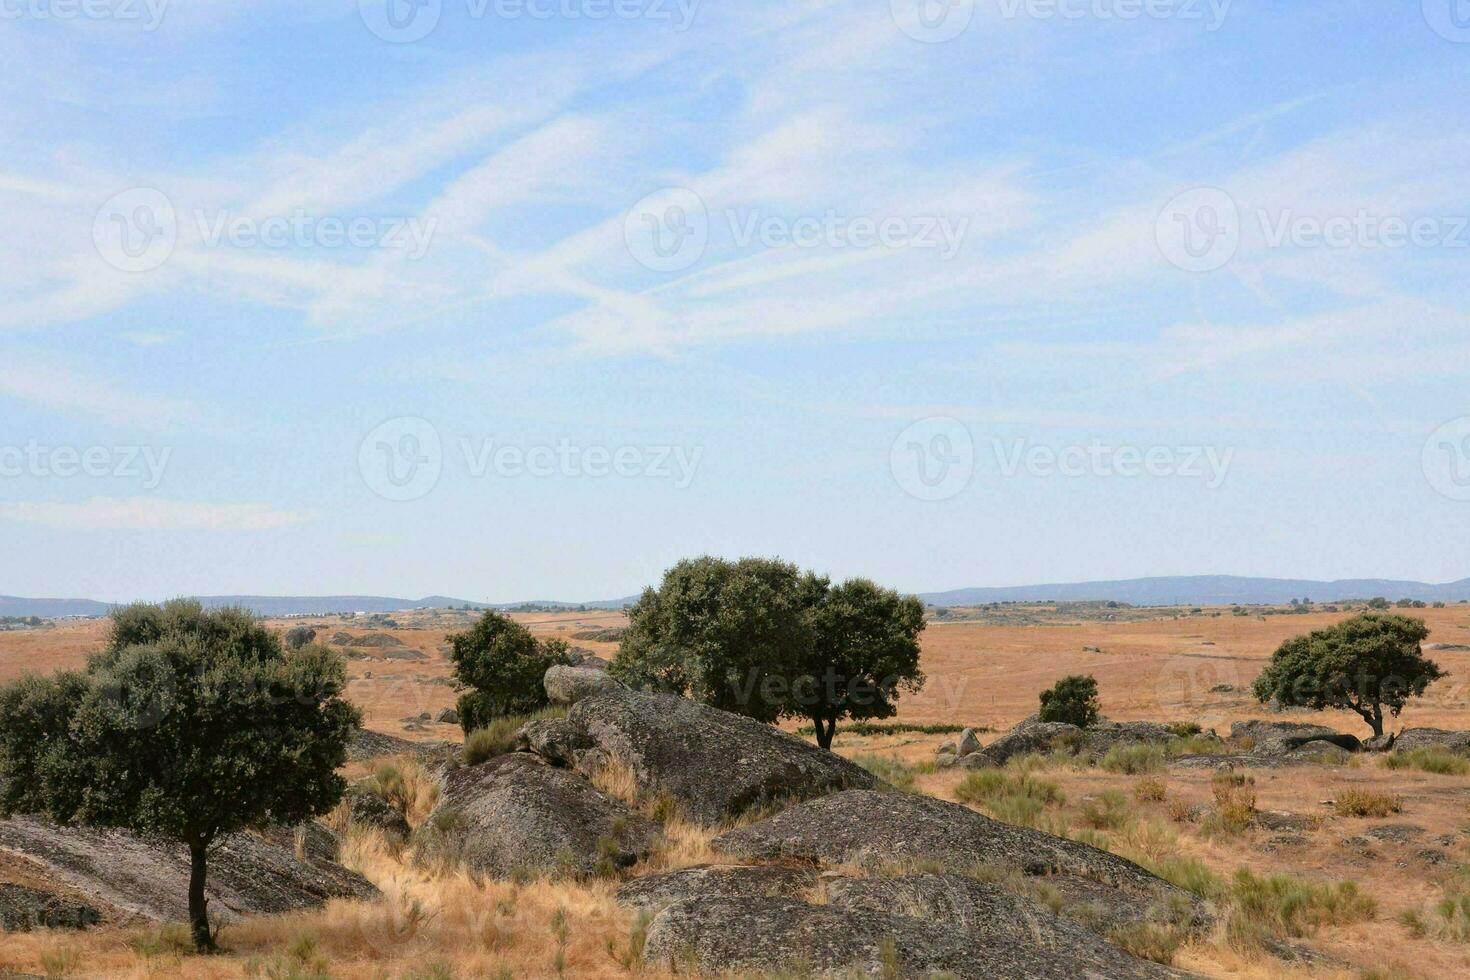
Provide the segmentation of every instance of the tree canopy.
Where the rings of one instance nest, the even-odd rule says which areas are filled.
[[[1254,681],[1254,695],[1263,703],[1274,700],[1283,705],[1322,710],[1330,708],[1354,711],[1370,725],[1375,736],[1382,736],[1385,713],[1397,718],[1410,698],[1422,696],[1429,684],[1445,676],[1445,671],[1422,654],[1421,642],[1429,635],[1423,620],[1397,615],[1365,613],[1326,628],[1290,638],[1275,651],[1269,664]]]
[[[707,556],[680,562],[667,571],[658,589],[647,589],[629,612],[630,625],[610,671],[630,686],[670,691],[767,722],[790,716],[812,719],[819,743],[828,748],[840,718],[891,717],[901,692],[918,690],[925,680],[918,666],[918,635],[924,625],[922,603],[862,579],[832,586],[828,580],[778,559],[746,558],[734,562]]]
[[[1059,679],[1051,689],[1040,692],[1038,719],[1043,722],[1062,722],[1085,728],[1095,724],[1100,716],[1100,706],[1096,679],[1090,675],[1072,675]]]
[[[169,836],[189,847],[192,869],[188,900],[194,940],[202,950],[213,947],[204,895],[208,851],[222,836],[251,826],[295,824],[333,808],[346,786],[335,770],[345,762],[347,743],[360,724],[359,711],[340,697],[346,678],[341,658],[319,646],[286,652],[279,638],[242,609],[204,610],[198,602],[181,600],[159,606],[135,605],[116,612],[106,649],[91,657],[85,670],[25,677],[0,689],[0,813],[35,813],[63,823],[120,828]]]
[[[522,624],[496,611],[486,611],[469,630],[448,637],[457,680],[463,689],[456,705],[461,725],[466,732],[487,726],[498,717],[532,713],[548,703],[543,684],[544,673],[553,665],[571,663],[568,645],[562,640],[536,638]]]

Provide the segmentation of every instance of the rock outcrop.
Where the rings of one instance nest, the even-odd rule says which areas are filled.
[[[1398,751],[1406,751],[1418,748],[1440,748],[1457,752],[1470,752],[1470,731],[1452,731],[1430,728],[1409,728],[1399,733],[1393,743],[1393,748]]]
[[[1249,739],[1252,743],[1249,754],[1261,756],[1283,756],[1310,742],[1325,742],[1347,751],[1357,751],[1361,744],[1359,739],[1352,735],[1339,733],[1325,726],[1295,722],[1253,720],[1232,723],[1230,738],[1235,741]]]
[[[463,861],[469,866],[501,878],[516,873],[586,874],[630,865],[651,850],[660,833],[657,823],[631,812],[625,804],[598,791],[581,775],[551,766],[524,752],[496,757],[477,766],[461,766],[447,771],[439,804],[418,833],[425,854]]]
[[[62,827],[30,816],[0,821],[0,859],[23,870],[26,881],[53,883],[59,893],[80,897],[105,918],[116,921],[186,921],[190,864],[187,850],[169,841],[113,830]],[[229,922],[244,914],[274,914],[318,907],[333,898],[375,899],[378,890],[363,877],[329,862],[302,860],[292,850],[247,832],[225,837],[210,855],[208,890],[211,914]]]
[[[605,691],[623,688],[622,684],[604,670],[591,667],[560,665],[553,665],[544,674],[543,685],[549,699],[553,704],[570,705],[588,696]]]
[[[916,863],[960,869],[987,866],[1028,876],[1048,876],[1062,885],[1068,876],[1111,887],[1118,903],[1166,900],[1189,910],[1203,922],[1205,912],[1197,897],[1166,882],[1124,858],[1075,841],[994,820],[961,805],[919,795],[853,790],[806,802],[767,819],[728,832],[711,841],[714,850],[745,860],[795,859],[815,863],[875,868]]]
[[[1171,970],[1109,949],[1093,937],[1081,937],[1082,949],[1072,947],[1070,937],[1049,928],[1057,919],[1039,907],[1035,933],[1017,933],[1005,927],[960,929],[860,903],[816,905],[784,897],[704,898],[676,902],[659,913],[648,927],[644,958],[651,963],[676,965],[689,962],[710,973],[734,970],[778,971],[795,967],[822,975],[866,974],[923,977],[939,974],[966,980],[986,978],[1036,978],[1040,980],[1071,980],[1089,975],[1089,956],[1107,964],[1106,972],[1093,974],[1122,980],[1174,976]]]
[[[1118,745],[1139,744],[1165,745],[1179,741],[1180,737],[1166,725],[1145,721],[1113,722],[1103,721],[1085,728],[1065,723],[1040,721],[1032,715],[974,755],[959,754],[958,765],[974,768],[1002,765],[1012,757],[1029,753],[1045,753],[1057,748],[1079,754],[1101,755]]]
[[[100,913],[85,902],[41,889],[13,883],[0,883],[0,932],[26,932],[36,929],[84,929],[101,921]]]
[[[613,764],[629,770],[642,793],[652,797],[663,793],[677,802],[688,816],[708,826],[770,805],[798,801],[845,789],[875,787],[879,781],[861,767],[769,725],[676,696],[619,689],[586,696],[573,705],[564,722],[528,724],[518,741],[547,759],[592,775]]]
[[[702,865],[631,879],[619,888],[616,898],[624,904],[641,908],[657,908],[679,901],[704,898],[803,897],[818,885],[820,874],[814,869],[775,865]]]

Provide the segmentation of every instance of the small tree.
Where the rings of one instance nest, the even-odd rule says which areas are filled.
[[[465,733],[488,725],[497,718],[533,712],[549,704],[543,684],[544,674],[552,665],[571,663],[568,645],[560,640],[535,638],[522,624],[495,611],[486,611],[470,630],[449,636],[456,678],[463,690],[456,706]]]
[[[808,612],[825,583],[780,560],[749,558],[734,562],[707,556],[680,562],[667,571],[658,589],[648,589],[628,611],[630,623],[609,672],[630,685],[682,694],[726,710],[769,722],[775,722],[789,706],[790,674],[809,655],[812,639]]]
[[[1437,664],[1423,656],[1421,644],[1429,632],[1422,619],[1367,612],[1324,629],[1287,639],[1273,655],[1270,663],[1256,679],[1252,690],[1262,704],[1273,699],[1283,705],[1321,710],[1332,708],[1354,711],[1370,725],[1375,737],[1383,735],[1384,709],[1397,718],[1410,697],[1421,697],[1428,685],[1446,675]]]
[[[1040,721],[1065,723],[1085,728],[1097,722],[1100,716],[1097,682],[1092,675],[1071,675],[1061,679],[1050,689],[1039,694],[1040,708],[1038,716]]]
[[[304,625],[293,627],[285,633],[285,644],[287,649],[293,651],[298,650],[314,641],[317,634],[315,629]]]
[[[844,717],[856,720],[892,717],[901,691],[918,692],[926,679],[919,667],[919,634],[924,628],[924,608],[919,599],[879,587],[866,579],[853,579],[835,587],[819,589],[809,615],[813,642],[800,666],[801,673],[792,681],[788,714],[811,719],[819,746],[830,749],[838,721]]]
[[[208,851],[224,836],[250,826],[298,823],[335,807],[346,785],[335,770],[345,762],[347,743],[360,724],[359,712],[339,696],[346,679],[341,659],[319,646],[286,653],[278,637],[242,609],[204,610],[198,602],[180,600],[160,606],[135,605],[116,612],[107,649],[91,658],[86,669],[43,677],[31,675],[0,689],[0,813],[34,813],[63,823],[120,828],[163,835],[185,844],[192,858],[188,900],[193,940],[201,952],[214,948],[205,896]]]

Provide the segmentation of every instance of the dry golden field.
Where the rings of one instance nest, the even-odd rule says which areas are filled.
[[[1347,922],[1325,920],[1297,941],[1330,958],[1320,964],[1291,966],[1232,944],[1225,935],[1187,944],[1174,963],[1209,976],[1445,977],[1470,975],[1470,932],[1443,928],[1435,906],[1470,864],[1470,776],[1386,768],[1377,756],[1356,756],[1347,761],[1252,769],[1258,810],[1295,815],[1276,830],[1257,824],[1231,833],[1179,817],[1189,804],[1212,804],[1211,770],[1171,767],[1133,775],[1049,762],[1032,774],[1055,784],[1065,802],[1048,807],[1049,823],[1142,861],[1196,859],[1227,880],[1239,868],[1319,882],[1353,881],[1377,902],[1370,918]],[[387,897],[377,905],[335,903],[319,913],[257,920],[225,929],[226,956],[206,959],[144,948],[152,930],[105,928],[83,935],[35,933],[0,942],[0,969],[37,975],[238,977],[243,976],[422,977],[659,976],[619,962],[634,920],[612,902],[609,883],[484,883],[428,875],[370,836],[350,839],[347,860],[379,884]],[[1035,711],[1036,693],[1067,673],[1091,673],[1098,678],[1105,715],[1118,720],[1192,721],[1225,734],[1233,720],[1270,717],[1314,721],[1365,737],[1370,733],[1357,717],[1343,713],[1270,715],[1243,690],[1283,638],[1340,619],[1344,614],[1235,616],[1228,610],[1128,621],[1083,619],[1010,626],[974,620],[933,623],[923,636],[926,690],[902,704],[901,722],[966,724],[1000,732]],[[368,727],[417,740],[458,739],[457,727],[413,720],[454,703],[449,666],[440,648],[456,623],[407,616],[391,631],[426,660],[385,660],[382,648],[361,648],[369,658],[349,661],[350,697],[363,707]],[[84,621],[46,630],[0,634],[0,678],[79,665],[101,639],[106,623]],[[951,736],[904,733],[861,737],[839,733],[837,749],[849,756],[893,759],[921,791],[952,800],[964,773],[930,766],[937,745]],[[1470,729],[1470,651],[1430,650],[1449,675],[1391,726]],[[572,639],[577,631],[620,625],[621,613],[518,614],[534,630],[610,658],[616,644]],[[1354,787],[1401,797],[1402,811],[1383,818],[1341,817],[1328,803]],[[1470,606],[1415,610],[1432,628],[1429,644],[1470,645]],[[633,873],[708,860],[703,834],[686,828],[673,844]],[[1108,791],[1121,791],[1127,804],[1116,826],[1097,827],[1098,803]],[[333,617],[318,618],[319,638],[370,631]],[[1163,800],[1139,799],[1143,780],[1162,783]]]

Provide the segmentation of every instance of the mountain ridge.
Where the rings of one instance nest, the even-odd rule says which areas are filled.
[[[972,587],[917,594],[926,604],[949,607],[1011,601],[1115,601],[1135,605],[1227,605],[1279,604],[1306,597],[1318,602],[1376,597],[1452,602],[1470,601],[1470,578],[1442,584],[1379,578],[1322,580],[1213,575],[1196,576],[1161,576],[1119,580],[994,587]],[[207,606],[242,605],[263,616],[327,615],[350,612],[389,613],[421,608],[470,607],[474,609],[509,609],[526,606],[602,609],[621,609],[635,601],[637,596],[585,602],[539,600],[505,603],[486,603],[435,594],[419,599],[362,595],[294,596],[225,595],[196,597]],[[46,618],[107,615],[115,604],[86,599],[27,598],[0,595],[0,616],[40,616]]]

